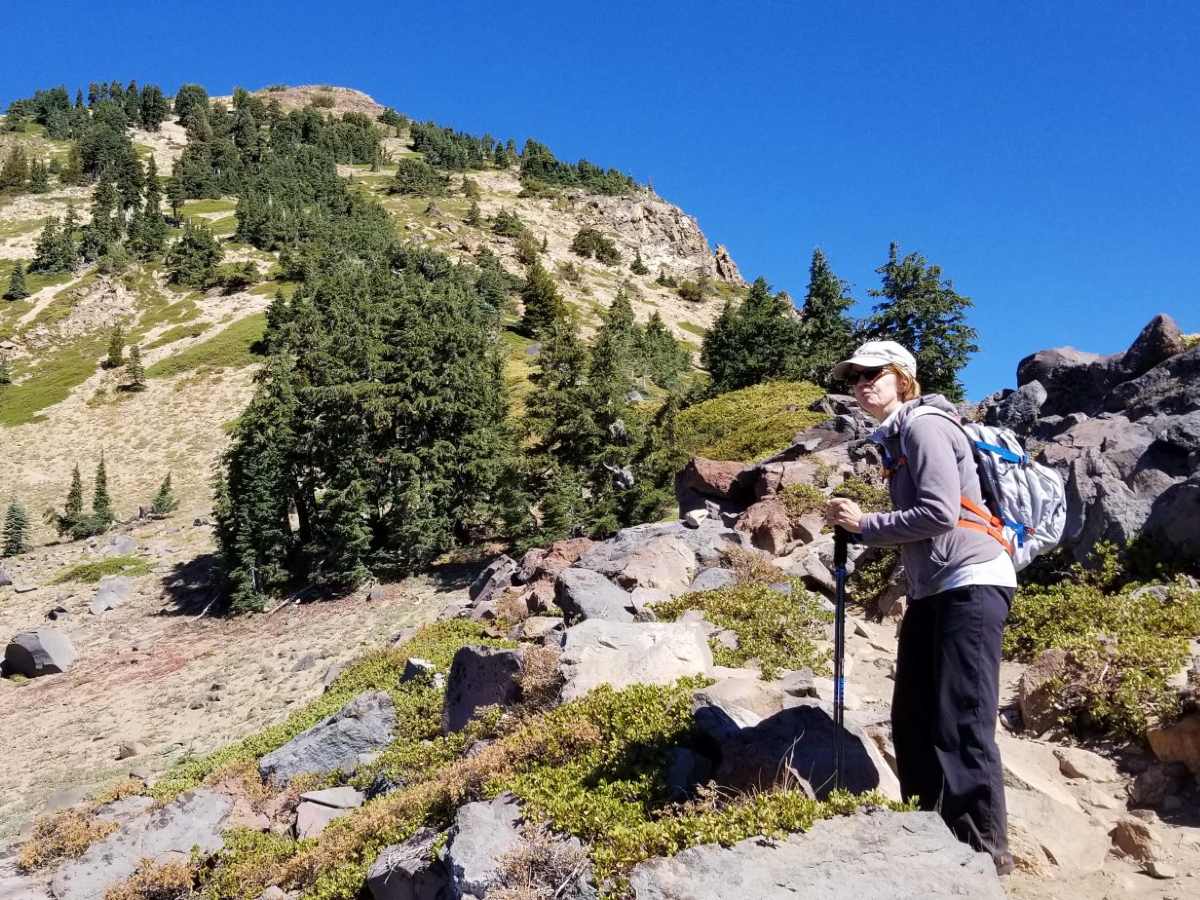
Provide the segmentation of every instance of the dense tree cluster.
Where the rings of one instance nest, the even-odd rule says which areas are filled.
[[[881,300],[870,317],[855,322],[848,314],[853,302],[846,284],[835,276],[821,250],[815,250],[810,267],[810,283],[798,316],[784,294],[772,294],[764,279],[757,280],[740,304],[729,300],[703,341],[702,360],[712,377],[711,392],[716,394],[773,379],[808,380],[829,387],[830,368],[864,340],[888,339],[900,342],[916,355],[923,391],[942,393],[954,401],[964,397],[957,374],[976,350],[976,331],[965,323],[965,312],[972,302],[954,291],[950,282],[942,278],[940,269],[915,252],[900,259],[897,245],[891,245],[887,262],[878,269],[883,285],[868,294]]]
[[[449,188],[449,178],[440,174],[427,162],[413,158],[403,158],[398,164],[394,178],[388,190],[395,194],[434,197],[446,196]]]
[[[325,236],[325,259],[290,300],[276,298],[269,313],[266,343],[271,353],[254,400],[240,419],[228,454],[216,512],[236,606],[253,607],[265,593],[291,582],[354,584],[372,570],[411,571],[458,544],[494,529],[501,518],[500,499],[515,447],[505,421],[506,399],[497,348],[498,312],[480,295],[477,272],[432,253],[400,248],[385,232],[370,246],[342,242],[355,228]]]
[[[575,187],[590,193],[616,195],[632,193],[638,186],[631,177],[613,168],[605,170],[583,159],[574,164],[561,161],[544,145],[530,139],[526,141],[521,158],[521,178],[523,183],[536,189],[540,187]]]
[[[610,266],[619,264],[621,260],[621,254],[615,243],[596,229],[589,227],[583,227],[576,234],[569,248],[576,254],[585,258],[593,258],[605,265]]]
[[[459,171],[486,168],[494,162],[497,142],[490,134],[478,137],[446,127],[439,126],[432,122],[421,123],[413,122],[410,127],[412,149],[423,154],[425,161],[439,168]]]

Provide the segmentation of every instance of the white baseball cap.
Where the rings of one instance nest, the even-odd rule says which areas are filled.
[[[869,341],[861,345],[850,359],[838,363],[831,372],[833,379],[844,379],[850,367],[868,368],[895,365],[915,380],[917,369],[915,359],[911,353],[896,341]]]

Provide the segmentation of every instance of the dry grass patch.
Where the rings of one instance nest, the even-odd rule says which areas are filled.
[[[197,876],[197,867],[189,862],[176,862],[156,863],[150,860],[143,860],[141,866],[133,876],[107,890],[103,900],[178,900],[191,895]]]
[[[96,818],[95,808],[72,808],[36,820],[31,837],[21,846],[18,856],[18,867],[25,872],[31,872],[48,867],[61,861],[79,856],[94,842],[102,839],[116,830],[118,826],[115,822]]]

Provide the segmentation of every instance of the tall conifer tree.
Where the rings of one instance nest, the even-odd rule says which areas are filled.
[[[16,498],[10,501],[5,517],[3,543],[3,556],[8,557],[16,556],[29,551],[29,534],[30,528],[27,514],[24,508]]]
[[[112,509],[111,500],[108,489],[105,459],[103,452],[96,469],[92,509],[92,520],[97,533],[106,529],[116,520]]]
[[[954,402],[962,400],[965,392],[957,374],[966,364],[970,355],[978,351],[976,330],[967,324],[965,313],[973,304],[969,298],[955,292],[949,279],[943,278],[940,267],[929,263],[919,253],[911,253],[900,259],[897,244],[891,243],[887,262],[876,270],[882,277],[881,287],[868,293],[881,301],[865,325],[866,338],[895,340],[906,347],[916,357],[919,379],[926,393],[941,393]]]

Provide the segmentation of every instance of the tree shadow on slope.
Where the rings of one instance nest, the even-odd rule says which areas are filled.
[[[210,613],[223,612],[225,608],[223,593],[224,577],[219,564],[217,553],[205,553],[194,558],[176,563],[168,574],[164,576],[161,583],[164,594],[168,601],[161,614],[198,616],[206,610]]]

